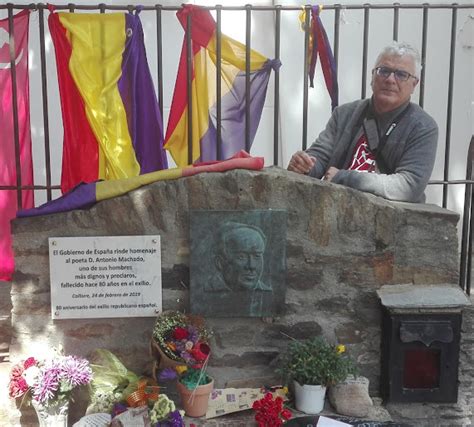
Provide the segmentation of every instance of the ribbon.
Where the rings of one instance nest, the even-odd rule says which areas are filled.
[[[319,15],[323,6],[312,6],[311,11],[310,36],[310,41],[307,54],[307,60],[309,64],[308,71],[308,75],[310,82],[310,87],[314,88],[314,78],[317,61],[317,56],[319,56],[327,90],[331,98],[331,106],[333,111],[338,104],[338,89],[336,63],[331,49],[327,35]],[[304,10],[300,15],[299,19],[304,25],[306,11]],[[304,31],[306,29],[302,27]]]
[[[153,380],[141,379],[137,382],[137,390],[132,393],[126,398],[127,404],[131,407],[147,406],[149,400],[154,401],[158,399],[160,387],[155,385],[147,385],[150,380],[153,384],[157,384],[152,381]]]

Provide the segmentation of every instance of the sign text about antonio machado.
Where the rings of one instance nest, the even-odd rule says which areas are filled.
[[[133,317],[153,317],[162,310],[161,289],[161,256],[159,236],[111,236],[106,237],[49,238],[49,245],[51,280],[51,306],[53,319],[80,318]]]

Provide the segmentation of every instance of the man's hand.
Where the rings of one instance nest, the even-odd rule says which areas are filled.
[[[297,151],[292,157],[290,161],[287,170],[302,174],[308,174],[316,162],[316,158],[309,155],[303,151]]]
[[[330,182],[333,178],[339,171],[340,170],[334,167],[330,167],[326,172],[324,176],[324,179]]]

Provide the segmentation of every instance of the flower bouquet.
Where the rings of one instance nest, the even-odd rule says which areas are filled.
[[[277,427],[282,425],[284,421],[289,420],[292,416],[292,412],[285,408],[283,398],[279,396],[275,397],[270,393],[266,393],[263,398],[255,401],[252,407],[255,412],[255,419],[259,427]]]
[[[174,403],[164,394],[159,392],[159,388],[152,379],[139,376],[125,367],[118,357],[108,350],[98,348],[94,355],[94,362],[91,366],[94,374],[94,378],[89,386],[90,390],[91,402],[87,410],[89,416],[95,413],[106,413],[111,415],[112,425],[119,425],[124,424],[133,425],[135,417],[142,418],[147,418],[153,427],[184,427],[181,413],[176,410]]]
[[[36,411],[41,425],[59,425],[67,422],[69,403],[72,391],[79,386],[88,384],[92,378],[92,371],[87,360],[72,355],[66,356],[58,352],[50,357],[42,360],[30,357],[14,365],[10,373],[9,394],[11,398],[22,398],[22,404],[25,399],[30,399]]]
[[[211,333],[206,327],[202,318],[194,316],[188,316],[176,311],[162,313],[157,319],[153,331],[153,335],[151,347],[152,353],[155,358],[154,374],[159,382],[177,380],[177,386],[186,414],[190,416],[199,417],[206,413],[209,396],[213,388],[214,381],[206,372],[207,365],[210,355],[210,348],[209,341]]]
[[[176,311],[163,312],[159,317],[157,317],[153,331],[153,335],[151,343],[151,351],[157,362],[156,368],[160,368],[173,367],[181,365],[200,367],[209,356],[210,352],[209,340],[212,334],[205,326],[203,319],[197,316],[189,316]]]

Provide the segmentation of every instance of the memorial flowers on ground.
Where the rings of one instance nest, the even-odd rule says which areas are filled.
[[[66,356],[58,352],[56,352],[49,357],[42,359],[34,357],[30,357],[14,365],[10,373],[9,390],[9,394],[11,398],[20,398],[24,399],[31,398],[33,402],[38,405],[46,407],[63,403],[68,401],[73,390],[77,387],[89,384],[92,378],[92,371],[87,360],[73,355]]]
[[[165,394],[160,392],[160,388],[152,378],[140,377],[126,367],[117,356],[105,349],[100,349],[95,351],[93,367],[94,378],[90,385],[90,394],[91,402],[87,410],[87,414],[104,413],[110,414],[112,419],[121,420],[129,411],[135,413],[140,412],[149,422],[152,427],[183,427],[184,423],[181,412],[177,410],[175,404]]]
[[[175,311],[170,311],[161,314],[157,319],[153,331],[152,349],[154,349],[156,357],[161,360],[164,356],[179,364],[200,368],[209,356],[210,352],[209,340],[212,334],[206,327],[202,318],[197,316],[191,316]],[[161,365],[165,366],[167,361],[162,361]]]
[[[279,396],[274,397],[271,393],[266,393],[262,399],[257,400],[253,403],[252,407],[255,412],[255,420],[258,424],[259,427],[277,427],[281,425],[292,417],[291,411],[285,408],[283,398]]]

